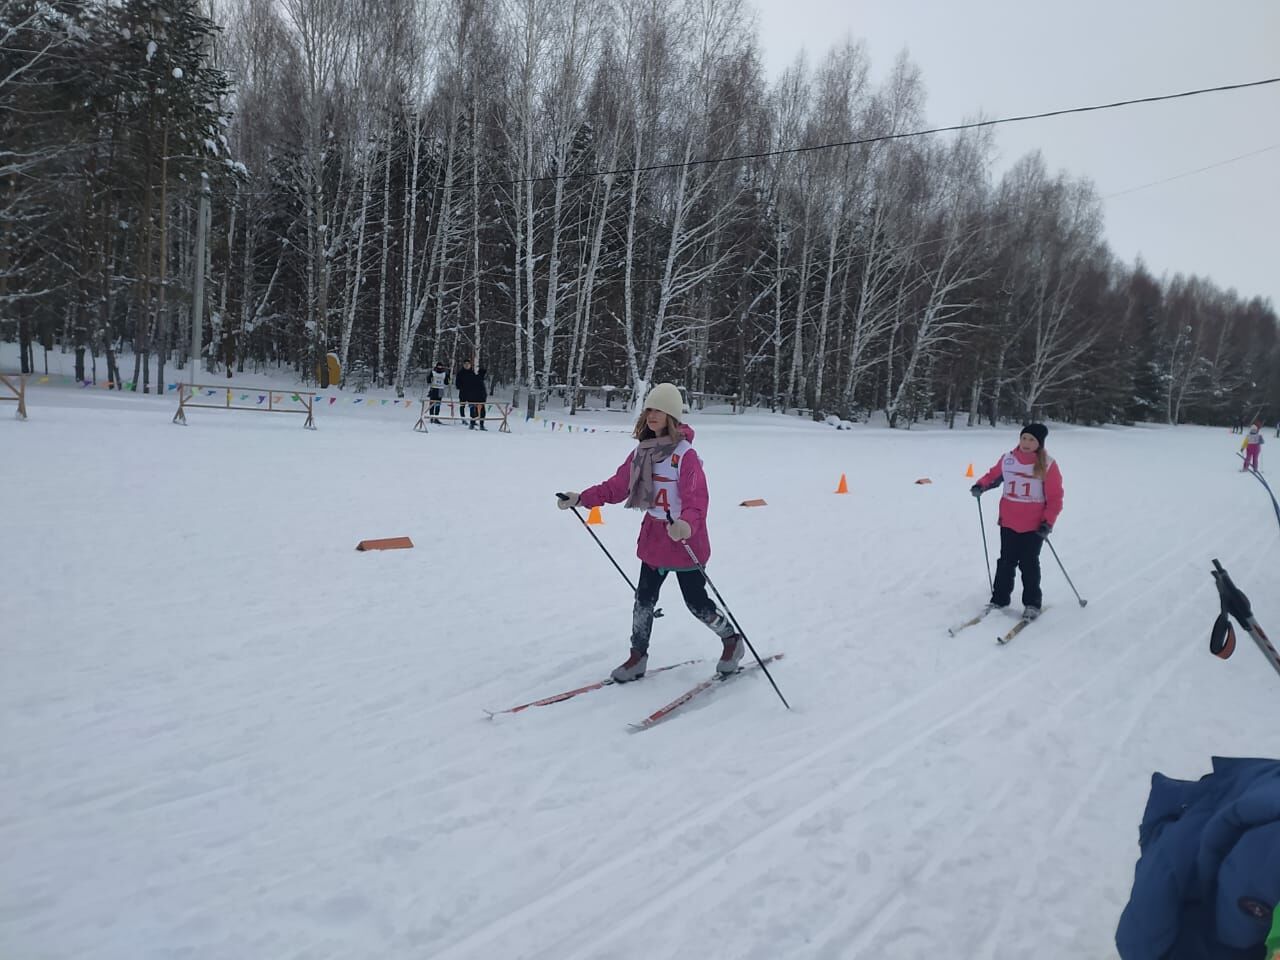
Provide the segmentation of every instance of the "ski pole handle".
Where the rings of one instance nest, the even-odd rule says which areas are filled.
[[[692,535],[692,529],[687,523],[673,519],[668,508],[664,508],[667,517],[668,535],[670,536],[672,527],[678,522],[684,523],[685,528],[689,530],[689,535]],[[679,538],[679,542],[685,547],[686,551],[691,552],[688,542],[688,536]],[[672,537],[673,541],[677,538]]]

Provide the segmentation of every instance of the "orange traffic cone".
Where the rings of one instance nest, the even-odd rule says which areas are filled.
[[[837,494],[849,494],[846,475],[842,472],[837,489],[833,492]]]
[[[604,523],[599,507],[591,507],[586,522],[589,525],[603,525]]]
[[[966,472],[964,475],[967,478],[972,478],[975,476],[973,464],[970,463]]]

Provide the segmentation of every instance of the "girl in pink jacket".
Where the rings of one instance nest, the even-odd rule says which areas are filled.
[[[1259,456],[1261,447],[1264,443],[1264,439],[1261,433],[1261,422],[1256,422],[1251,425],[1242,445],[1245,452],[1242,471],[1254,470],[1259,472]]]
[[[616,682],[627,682],[644,676],[655,607],[666,574],[675,571],[687,608],[722,639],[723,649],[716,671],[734,673],[745,652],[741,637],[706,593],[706,579],[691,561],[682,541],[687,543],[701,564],[707,564],[711,552],[706,526],[708,492],[702,464],[691,444],[695,432],[682,422],[683,401],[678,388],[666,382],[652,388],[632,434],[640,443],[611,478],[580,493],[570,492],[556,503],[562,510],[578,506],[593,507],[625,501],[627,507],[644,511],[636,552],[642,563],[634,602],[629,658],[610,674]]]
[[[1042,608],[1041,577],[1039,557],[1043,541],[1052,531],[1063,504],[1063,484],[1058,465],[1043,449],[1048,427],[1038,422],[1022,427],[1018,446],[1006,454],[971,487],[971,493],[978,498],[985,490],[1002,487],[999,515],[1001,549],[990,602],[991,606],[1003,608],[1010,604],[1016,570],[1021,569],[1023,618],[1036,619]]]

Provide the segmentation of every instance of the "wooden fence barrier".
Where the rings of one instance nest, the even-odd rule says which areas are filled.
[[[26,420],[27,414],[25,403],[25,387],[26,375],[20,374],[0,375],[0,382],[8,391],[12,392],[12,396],[0,394],[0,401],[16,401],[17,405],[16,418]]]
[[[420,414],[414,430],[420,432],[428,432],[427,423],[445,420],[459,420],[500,421],[499,432],[510,433],[508,418],[513,406],[492,401],[474,402],[465,402],[452,399],[443,399],[439,400],[423,399]],[[484,416],[477,418],[470,417],[468,408],[473,406],[484,406]],[[447,407],[450,412],[446,415],[442,410]]]
[[[178,385],[179,405],[172,422],[186,425],[185,410],[189,408],[219,409],[262,412],[305,414],[304,428],[314,430],[314,392],[294,390],[272,391],[260,389],[222,385],[183,384]],[[251,405],[244,405],[244,399],[237,399],[233,404],[233,393],[244,398],[257,396],[257,402]],[[223,402],[212,402],[220,394],[226,394]],[[287,397],[292,406],[281,406]]]

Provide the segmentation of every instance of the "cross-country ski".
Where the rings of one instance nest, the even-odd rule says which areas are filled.
[[[722,673],[700,682],[642,720],[629,725],[630,732],[639,732],[650,729],[654,726],[668,719],[693,701],[702,697],[736,679],[745,673],[758,670],[763,666],[781,659],[785,654],[777,653],[764,658],[758,663],[752,663],[739,668],[731,673]]]
[[[505,709],[484,711],[490,719],[501,715],[519,713],[529,708],[556,704],[593,691],[616,685],[618,681],[611,677],[566,691]],[[651,669],[646,673],[650,676],[680,667],[704,662],[700,659],[692,659]]]

